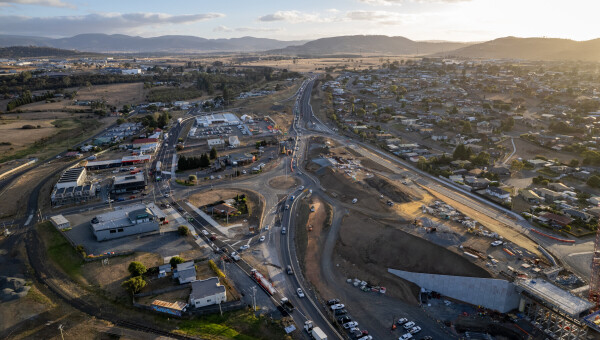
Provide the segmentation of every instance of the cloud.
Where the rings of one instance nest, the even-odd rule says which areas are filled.
[[[364,21],[364,20],[368,21],[372,21],[389,20],[397,17],[397,13],[392,12],[380,11],[364,11],[360,10],[362,11],[357,11],[347,12],[346,17],[352,20]]]
[[[214,28],[212,32],[277,32],[283,30],[279,28],[252,27],[242,27],[232,28],[225,26],[221,25]]]
[[[13,4],[34,5],[53,7],[62,7],[75,8],[75,6],[71,4],[63,2],[59,0],[0,0],[0,6],[9,6]]]
[[[365,3],[371,5],[380,5],[387,6],[396,5],[400,5],[403,3],[409,2],[426,3],[453,3],[468,2],[473,0],[357,0],[360,2]]]
[[[315,22],[321,22],[328,21],[329,19],[321,17],[317,14],[304,13],[299,11],[293,10],[295,11],[278,11],[274,13],[265,15],[259,18],[258,20],[263,22],[267,22],[284,21],[292,23]]]
[[[142,27],[155,27],[174,24],[186,24],[209,20],[224,17],[224,14],[216,13],[207,13],[183,15],[172,15],[160,13],[104,13],[100,14],[92,14],[76,16],[37,17],[15,16],[0,16],[0,32],[7,34],[55,36],[68,36],[83,33],[131,33]]]

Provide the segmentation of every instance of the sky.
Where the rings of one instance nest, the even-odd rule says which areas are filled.
[[[190,35],[208,38],[231,38],[249,36],[287,40],[308,40],[339,35],[374,34],[405,37],[415,40],[484,41],[507,36],[564,38],[582,40],[600,38],[600,27],[597,23],[600,1],[596,0],[348,0],[306,0],[302,1],[274,0],[165,0],[161,1],[147,0],[0,0],[0,34],[58,37],[68,37],[83,33],[127,34],[148,37],[164,35]]]

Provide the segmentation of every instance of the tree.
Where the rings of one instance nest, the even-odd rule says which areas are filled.
[[[472,153],[472,150],[464,145],[465,144],[459,144],[456,148],[453,153],[453,159],[456,160],[469,160],[470,157]]]
[[[210,151],[210,159],[216,159],[218,155],[217,152],[216,147],[215,149],[214,145]]]
[[[133,294],[139,293],[146,285],[146,281],[140,276],[135,276],[126,281],[125,280],[122,284],[123,287]]]
[[[366,110],[362,108],[359,108],[356,112],[358,116],[362,116],[361,117],[365,115],[366,114]]]
[[[572,159],[569,164],[570,167],[578,167],[579,164],[579,160],[577,159]]]
[[[196,182],[197,180],[197,176],[195,175],[189,175],[188,180],[191,182]]]
[[[600,187],[600,176],[596,175],[593,175],[588,179],[586,183],[591,187],[596,188]]]
[[[518,171],[517,172],[522,170],[524,166],[524,163],[516,159],[514,159],[511,163],[511,170],[516,171]]]
[[[135,277],[143,275],[147,270],[147,269],[142,263],[137,261],[134,261],[129,264],[128,269],[132,277]]]
[[[207,154],[205,153],[201,155],[199,165],[200,168],[206,168],[210,166],[210,160]]]
[[[188,236],[190,233],[189,229],[185,226],[179,226],[178,229],[178,233],[182,236]]]
[[[463,121],[462,124],[462,131],[460,131],[464,134],[468,134],[472,132],[472,127],[470,122],[468,121]]]
[[[177,264],[180,264],[185,262],[186,261],[182,258],[178,256],[175,256],[171,258],[169,262],[172,267],[176,267]]]
[[[471,160],[474,165],[483,166],[485,166],[489,164],[490,156],[490,154],[486,152],[482,151],[475,157]]]

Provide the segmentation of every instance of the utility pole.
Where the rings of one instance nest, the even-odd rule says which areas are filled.
[[[219,301],[219,303],[220,315],[223,316],[223,314],[221,306],[221,301]]]
[[[59,324],[58,328],[60,331],[62,340],[64,340],[63,331],[63,324]]]
[[[256,311],[256,302],[255,298],[256,292],[256,287],[254,286],[252,287],[251,287],[253,299],[253,311]]]

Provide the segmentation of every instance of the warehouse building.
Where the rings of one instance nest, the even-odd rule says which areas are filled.
[[[62,215],[58,215],[50,217],[50,219],[53,225],[58,229],[62,230],[66,229],[70,227],[70,222]]]
[[[98,215],[91,220],[90,225],[92,232],[98,241],[102,241],[137,234],[151,232],[159,230],[159,222],[160,216],[156,212],[155,206],[142,204],[134,204],[132,205],[116,208],[114,211]]]
[[[147,186],[147,181],[144,172],[137,172],[139,173],[113,177],[114,179],[112,189],[112,193],[119,194],[145,190]]]
[[[83,167],[72,168],[68,169],[64,172],[63,172],[54,188],[61,188],[76,187],[84,184],[87,177],[87,170]]]
[[[191,283],[192,290],[190,294],[189,300],[189,304],[197,308],[226,302],[226,290],[224,286],[220,285],[218,277],[213,277],[208,279],[195,281]]]
[[[83,167],[69,168],[61,175],[58,181],[55,185],[51,194],[51,202],[53,206],[64,205],[85,202],[96,198],[96,189],[93,183],[87,181],[87,170]]]
[[[222,113],[220,114],[212,114],[204,116],[198,117],[196,119],[196,126],[203,127],[208,127],[215,124],[234,125],[238,125],[242,123],[235,114],[231,113]]]

